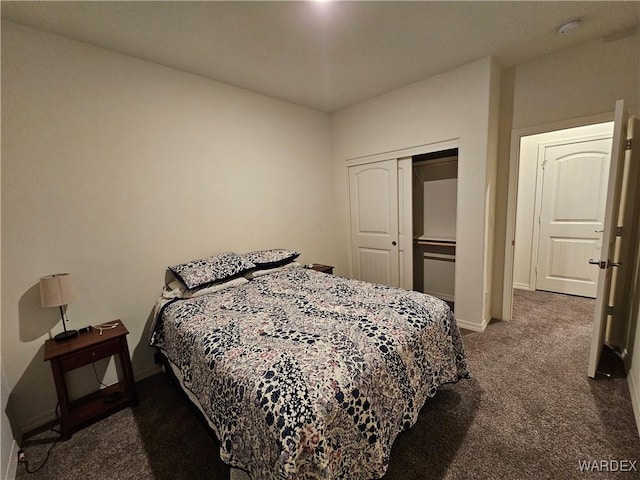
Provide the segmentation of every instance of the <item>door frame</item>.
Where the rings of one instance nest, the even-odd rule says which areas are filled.
[[[505,241],[505,255],[503,279],[502,313],[501,320],[511,321],[513,312],[513,278],[515,243],[515,234],[517,202],[518,179],[520,160],[520,145],[522,137],[565,129],[613,121],[614,115],[613,110],[606,113],[572,119],[526,128],[512,130],[511,135],[507,206]]]
[[[537,285],[537,273],[540,243],[540,237],[541,223],[534,220],[541,216],[544,198],[543,193],[544,185],[543,164],[547,148],[557,146],[573,143],[611,139],[613,134],[613,129],[611,134],[593,134],[574,137],[570,139],[538,142],[538,147],[544,147],[544,152],[538,152],[536,175],[536,183],[534,205],[534,219],[532,242],[532,249],[530,259],[530,275],[529,282],[530,290],[535,290]],[[609,122],[600,122],[604,124]]]

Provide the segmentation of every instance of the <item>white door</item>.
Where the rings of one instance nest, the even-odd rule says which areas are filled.
[[[619,100],[616,104],[614,119],[614,129],[607,197],[602,238],[602,248],[600,256],[591,261],[598,270],[598,282],[588,369],[588,377],[595,377],[605,340],[607,321],[610,314],[610,300],[614,298],[616,293],[612,291],[612,273],[616,263],[626,263],[629,254],[628,250],[616,253],[617,226],[620,208],[628,122],[628,118],[623,100]],[[628,288],[624,277],[621,277],[614,288],[624,291]],[[612,313],[621,314],[620,309],[613,308]],[[627,191],[636,189],[637,185],[630,185]]]
[[[353,274],[355,278],[370,282],[399,287],[398,202],[398,164],[396,159],[348,167],[351,229],[351,245]]]
[[[640,287],[636,280],[636,273],[638,269],[638,258],[640,247],[638,240],[640,232],[639,224],[640,210],[640,118],[635,117],[629,120],[628,129],[628,137],[631,144],[627,146],[627,154],[625,160],[625,175],[623,192],[624,206],[621,210],[619,224],[623,226],[618,247],[620,252],[629,252],[624,262],[615,272],[620,277],[619,281],[623,282],[625,289],[615,287],[614,308],[611,327],[607,340],[610,344],[619,347],[622,352],[631,353],[633,349],[638,316],[637,292]],[[623,355],[627,372],[631,369],[632,354]]]
[[[536,271],[536,289],[596,298],[598,272],[588,264],[588,259],[600,257],[612,142],[611,138],[577,140],[540,146],[539,160],[542,174],[541,202],[539,220],[539,235]]]

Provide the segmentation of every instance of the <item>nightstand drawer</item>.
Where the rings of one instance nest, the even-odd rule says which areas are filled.
[[[114,338],[101,344],[95,345],[88,349],[82,350],[72,354],[60,358],[60,365],[63,372],[65,372],[96,361],[119,353],[122,349],[119,338]]]

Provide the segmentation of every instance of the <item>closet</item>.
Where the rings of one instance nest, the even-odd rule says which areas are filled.
[[[457,148],[412,157],[412,210],[413,246],[413,289],[444,299],[453,306],[455,299],[455,259],[456,247],[458,152]]]
[[[458,149],[454,148],[430,153],[420,154],[394,159],[386,159],[375,161],[355,161],[348,166],[351,245],[351,261],[354,277],[366,281],[421,291],[438,297],[453,304],[455,296],[455,274]]]

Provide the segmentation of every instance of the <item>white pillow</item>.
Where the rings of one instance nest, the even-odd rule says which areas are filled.
[[[206,287],[197,289],[188,289],[179,280],[174,280],[165,286],[162,297],[166,299],[180,298],[184,299],[189,298],[193,298],[208,294],[217,292],[225,289],[234,287],[248,283],[248,279],[244,277],[239,277],[231,280]]]
[[[300,267],[300,263],[296,262],[293,262],[286,265],[279,267],[263,270],[255,270],[246,275],[250,278],[257,278],[268,274],[273,273],[292,268]]]

